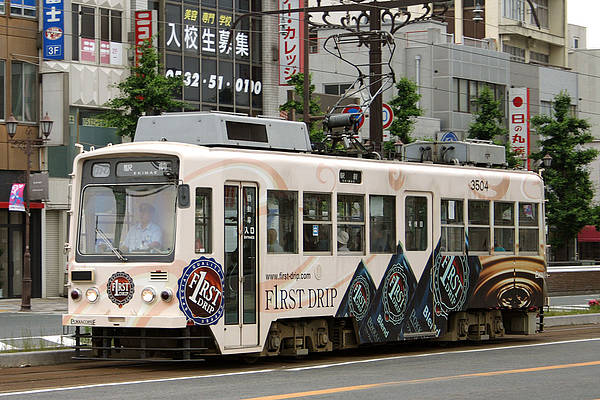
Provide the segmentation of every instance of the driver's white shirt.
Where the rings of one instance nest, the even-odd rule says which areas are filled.
[[[150,222],[144,229],[140,223],[136,223],[128,232],[124,241],[122,244],[131,250],[144,250],[149,249],[150,244],[154,242],[161,243],[161,229],[154,223]]]

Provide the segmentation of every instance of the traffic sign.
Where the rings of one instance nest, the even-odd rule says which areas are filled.
[[[384,103],[382,105],[382,127],[384,130],[391,126],[394,116],[393,112],[391,108],[388,104]]]
[[[358,123],[357,129],[360,129],[363,125],[365,120],[364,115],[359,107],[355,106],[348,106],[343,109],[342,113],[357,114],[362,114],[360,119]]]

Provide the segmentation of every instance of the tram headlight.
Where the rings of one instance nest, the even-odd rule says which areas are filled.
[[[155,300],[156,296],[156,291],[151,287],[146,287],[142,290],[141,295],[143,300],[147,303],[151,303]]]
[[[162,300],[166,302],[170,302],[171,301],[173,297],[173,293],[171,289],[167,288],[163,290],[162,290],[160,295]]]
[[[76,288],[70,292],[71,299],[74,301],[78,301],[81,300],[82,296],[82,293],[80,289]]]
[[[86,290],[86,296],[87,300],[91,303],[95,303],[98,300],[99,296],[99,291],[97,288],[93,287]]]

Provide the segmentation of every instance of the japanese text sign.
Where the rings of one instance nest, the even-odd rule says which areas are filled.
[[[302,72],[303,64],[304,34],[303,23],[304,13],[285,13],[280,15],[279,28],[279,85],[286,85],[291,76]],[[279,0],[279,10],[288,10],[297,9],[302,7],[302,0]]]
[[[530,119],[529,100],[529,88],[511,88],[509,91],[509,137],[511,149],[518,154],[520,158],[524,160],[526,166],[530,149],[529,145],[530,139],[530,128],[529,123]]]
[[[20,184],[14,183],[12,185],[9,200],[9,211],[25,211],[24,200],[24,192],[25,184]]]
[[[155,21],[157,20],[156,15],[157,15],[156,11],[135,11],[135,61],[137,66],[142,53],[141,47],[144,41],[155,40],[153,37],[156,32]]]
[[[42,14],[43,22],[43,58],[45,59],[64,60],[64,9],[63,0],[43,0],[43,10]]]

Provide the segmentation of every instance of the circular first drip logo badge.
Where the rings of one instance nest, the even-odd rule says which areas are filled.
[[[369,286],[367,280],[363,276],[359,276],[352,284],[350,301],[349,303],[350,313],[356,318],[357,322],[362,321],[366,315],[370,305],[370,293]]]
[[[408,303],[409,298],[408,287],[408,282],[405,271],[400,264],[395,264],[388,272],[385,278],[382,297],[385,315],[385,319],[393,324],[398,325],[403,321]]]
[[[177,297],[179,301],[179,307],[186,317],[197,325],[208,325],[215,324],[223,316],[223,280],[224,278],[221,265],[211,258],[202,257],[193,261],[184,269],[181,277],[178,281]]]
[[[446,316],[451,312],[460,310],[465,305],[469,286],[469,267],[467,258],[463,256],[443,256],[439,254],[436,257],[432,274],[433,274],[431,282],[434,295],[435,310],[437,315]]]
[[[121,308],[132,299],[135,287],[132,279],[130,275],[124,272],[116,272],[108,279],[107,288],[107,293],[110,300]]]

